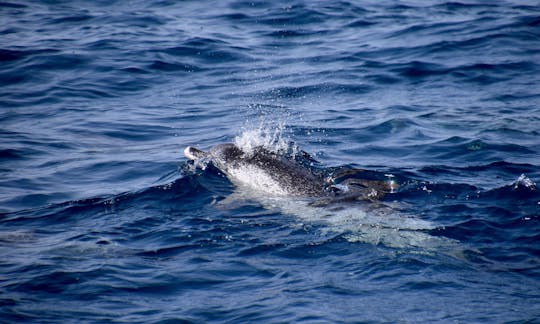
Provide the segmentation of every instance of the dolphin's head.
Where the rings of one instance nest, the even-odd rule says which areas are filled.
[[[191,146],[186,147],[184,154],[187,158],[196,162],[203,159],[207,161],[211,161],[213,165],[230,177],[230,171],[238,167],[245,155],[243,151],[235,145],[231,143],[227,143],[214,146],[206,152]]]
[[[186,147],[184,151],[184,155],[191,160],[197,160],[203,158],[208,158],[216,163],[221,164],[226,164],[238,162],[242,158],[244,157],[244,152],[239,148],[235,145],[231,143],[227,143],[214,146],[210,150],[206,152],[191,146]]]
[[[214,146],[210,149],[209,154],[213,160],[219,160],[225,163],[233,163],[238,161],[244,157],[244,152],[234,144],[230,143],[222,144]]]

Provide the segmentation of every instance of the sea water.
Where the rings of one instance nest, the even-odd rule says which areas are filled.
[[[536,322],[540,316],[540,111],[540,6],[529,1],[271,1],[150,1],[3,1],[0,10],[0,322],[231,322]],[[351,176],[395,181],[396,189],[376,202],[360,202],[323,209],[285,197],[247,196],[209,162],[203,169],[188,163],[181,153],[188,144],[205,150],[223,142],[234,142],[247,149],[262,145],[281,154],[297,157],[313,170],[330,175],[337,171],[366,170]]]

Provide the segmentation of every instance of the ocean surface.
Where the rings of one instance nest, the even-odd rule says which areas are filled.
[[[122,322],[127,323],[282,323],[295,322],[338,323],[364,322],[415,323],[538,323],[540,316],[540,121],[540,6],[532,1],[27,1],[0,1],[0,323]],[[288,153],[314,172],[327,176],[342,173],[335,185],[360,178],[395,183],[397,188],[377,201],[348,202],[331,208],[317,207],[297,198],[241,192],[211,163],[201,166],[188,161],[181,152],[189,145],[204,149],[227,142]]]

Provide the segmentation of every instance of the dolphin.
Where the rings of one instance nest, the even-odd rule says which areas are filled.
[[[240,188],[241,197],[254,198],[268,208],[278,208],[285,214],[294,215],[306,221],[315,222],[321,221],[329,224],[328,233],[346,233],[345,238],[352,242],[367,242],[396,247],[420,247],[430,249],[449,245],[452,240],[432,236],[421,231],[435,228],[432,223],[398,212],[385,203],[381,203],[380,198],[396,189],[397,185],[391,181],[377,181],[365,179],[349,178],[352,174],[366,171],[345,169],[329,175],[306,166],[290,156],[273,152],[261,146],[246,151],[232,143],[218,144],[206,152],[191,146],[185,147],[184,154],[191,161],[208,161],[224,173],[233,184]],[[367,204],[354,204],[357,200],[367,201]]]
[[[380,198],[387,192],[391,192],[395,187],[390,188],[390,184],[386,182],[356,179],[350,179],[338,185],[334,181],[343,174],[327,176],[317,173],[290,157],[273,152],[261,146],[256,147],[247,152],[231,142],[214,146],[206,152],[191,146],[186,147],[184,154],[188,159],[196,161],[202,159],[209,160],[236,185],[275,195],[301,197],[314,197],[319,199],[312,204],[316,206],[322,206],[337,202],[368,199],[372,200]],[[350,174],[350,169],[345,172]],[[342,189],[347,185],[347,190]],[[362,169],[355,172],[362,172]]]

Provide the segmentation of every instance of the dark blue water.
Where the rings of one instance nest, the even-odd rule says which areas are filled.
[[[164,322],[170,320],[189,322],[536,322],[540,316],[540,193],[536,183],[540,182],[540,7],[528,1],[389,1],[273,1],[151,1],[0,1],[0,316],[1,322]],[[393,176],[400,187],[377,203],[364,202],[322,217],[317,210],[270,206],[262,200],[234,199],[236,188],[215,168],[194,169],[181,154],[187,144],[205,148],[237,138],[263,144],[290,143],[311,155],[319,172],[364,168],[375,180]],[[406,228],[409,221],[430,226]],[[362,207],[363,220],[351,214]],[[268,142],[260,141],[276,130]],[[390,206],[381,213],[378,204]]]

